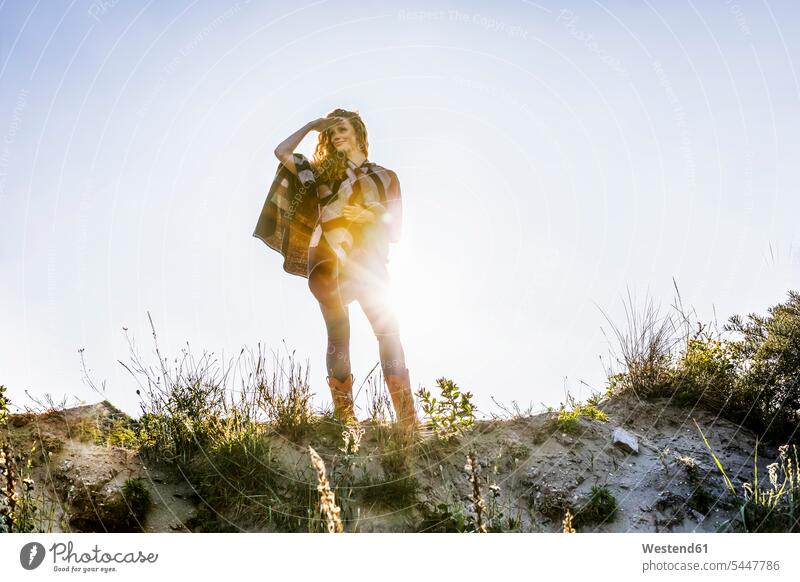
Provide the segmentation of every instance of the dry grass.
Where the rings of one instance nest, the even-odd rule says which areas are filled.
[[[576,533],[576,530],[574,529],[572,524],[573,520],[573,516],[571,513],[569,508],[567,508],[565,514],[564,518],[562,522],[563,528],[563,533]]]
[[[335,494],[331,489],[326,475],[326,471],[324,463],[316,451],[310,446],[308,446],[312,464],[317,474],[317,489],[320,495],[320,509],[326,519],[327,527],[329,533],[341,533],[344,531],[340,515],[342,510],[336,505]]]
[[[646,298],[643,307],[639,308],[629,289],[627,299],[623,304],[625,315],[625,323],[623,327],[614,323],[606,312],[601,310],[611,329],[616,341],[616,349],[612,356],[625,370],[625,374],[615,374],[609,365],[608,375],[612,382],[622,382],[622,390],[631,390],[640,398],[657,395],[669,381],[668,373],[673,351],[679,340],[674,317],[670,315],[662,315],[660,308],[654,304],[652,298]]]

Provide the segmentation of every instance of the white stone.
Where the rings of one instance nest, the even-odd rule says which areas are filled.
[[[632,434],[620,427],[616,427],[613,432],[612,439],[614,445],[633,453],[638,454],[639,452],[638,439]]]

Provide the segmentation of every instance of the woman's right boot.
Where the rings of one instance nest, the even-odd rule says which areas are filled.
[[[410,384],[409,373],[408,368],[404,368],[399,374],[385,374],[384,376],[394,408],[397,421],[404,429],[413,429],[418,427],[418,423],[415,410],[414,400]]]
[[[349,374],[347,379],[342,381],[332,376],[327,376],[327,380],[331,391],[334,408],[334,416],[343,423],[352,422],[358,422],[354,412],[354,405],[352,393],[353,375]]]

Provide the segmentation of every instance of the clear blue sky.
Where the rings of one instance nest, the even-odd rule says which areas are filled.
[[[147,310],[155,321],[163,352],[173,358],[187,341],[197,356],[205,349],[227,358],[258,343],[310,360],[312,386],[320,402],[330,402],[324,371],[325,332],[317,305],[302,279],[282,272],[280,256],[251,235],[276,165],[272,149],[293,130],[337,107],[360,110],[370,134],[370,159],[396,171],[402,184],[405,231],[390,260],[413,387],[447,376],[474,393],[481,410],[495,409],[491,400],[559,404],[566,388],[583,399],[605,383],[600,357],[608,354],[601,307],[619,322],[626,290],[669,306],[674,282],[703,319],[764,310],[800,286],[799,198],[800,115],[798,4],[791,2],[447,2],[257,2],[5,1],[0,4],[0,376],[16,403],[32,404],[23,393],[98,401],[82,381],[78,349],[82,347],[96,381],[106,380],[108,398],[132,414],[139,410],[134,381],[116,360],[128,361],[124,326],[153,364]],[[359,383],[378,361],[377,343],[361,310],[351,305],[353,371]],[[299,149],[310,156],[315,133]]]

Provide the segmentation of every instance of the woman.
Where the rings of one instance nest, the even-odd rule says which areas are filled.
[[[349,351],[349,304],[356,299],[364,311],[378,340],[381,365],[398,421],[405,428],[416,426],[416,414],[397,319],[386,297],[389,280],[387,268],[388,244],[399,240],[402,227],[402,208],[399,181],[395,173],[368,160],[368,140],[365,125],[357,112],[337,108],[325,117],[308,123],[285,139],[274,151],[280,163],[253,235],[284,256],[284,271],[306,277],[310,290],[319,303],[327,331],[327,380],[332,394],[335,416],[344,421],[355,421]],[[313,161],[293,151],[312,129],[320,132]]]

